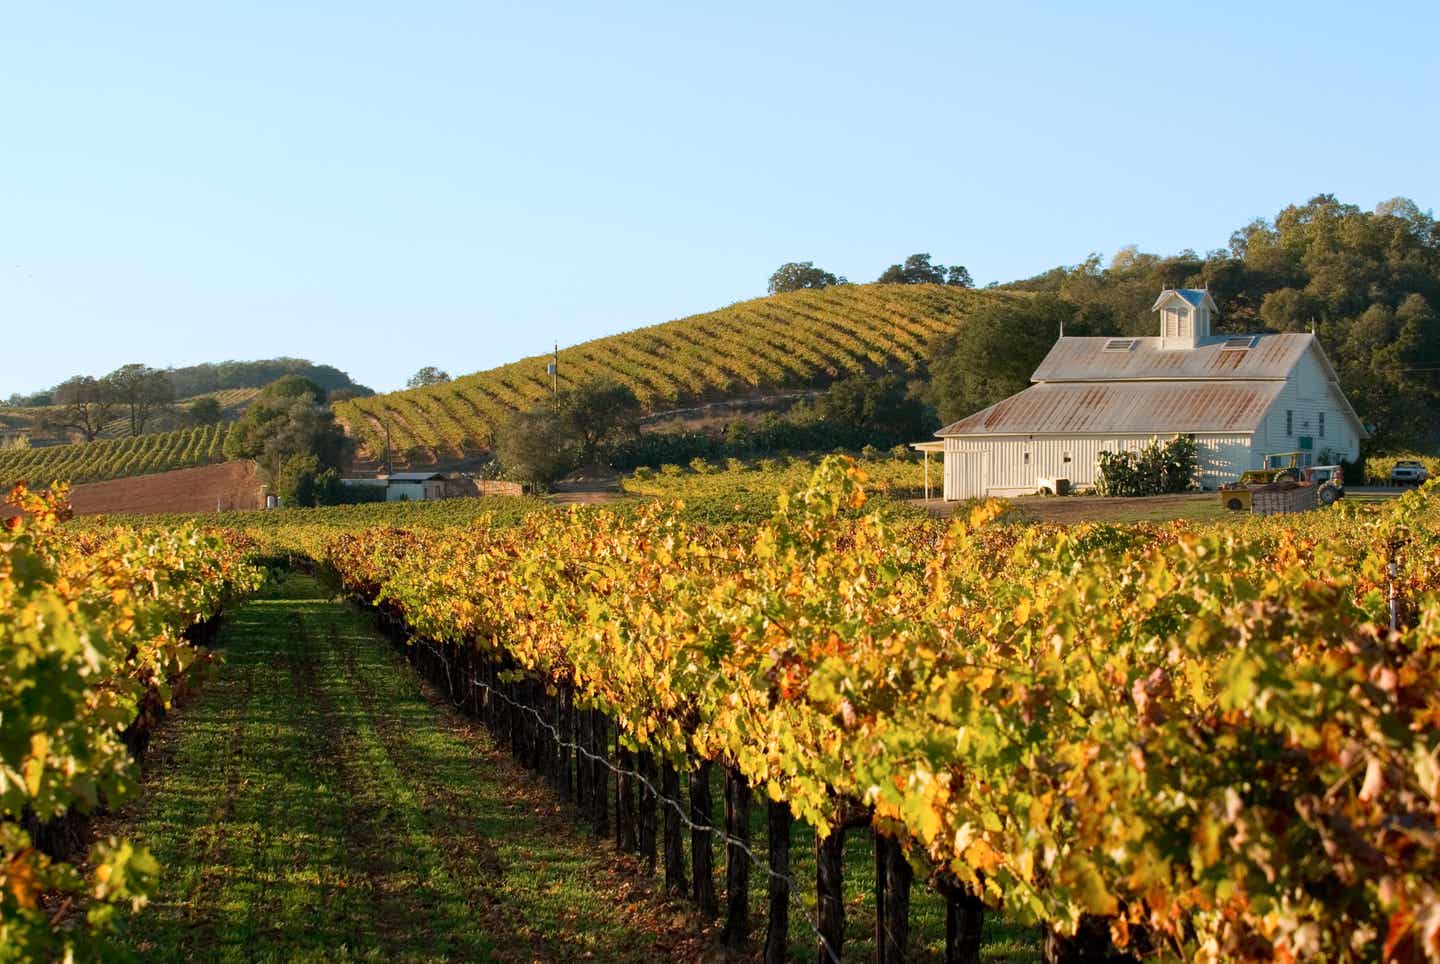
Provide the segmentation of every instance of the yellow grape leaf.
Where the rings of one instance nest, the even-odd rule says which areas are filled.
[[[25,782],[28,793],[32,796],[38,795],[50,745],[50,736],[45,733],[34,733],[31,739],[31,755],[26,761],[24,767]]]

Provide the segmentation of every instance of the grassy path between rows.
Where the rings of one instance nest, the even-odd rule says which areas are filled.
[[[160,894],[125,924],[124,939],[142,958],[154,960],[363,960],[642,961],[701,957],[681,905],[664,905],[630,872],[626,861],[571,824],[546,791],[499,752],[477,725],[429,700],[415,674],[373,631],[364,616],[329,598],[313,580],[294,574],[232,616],[218,643],[224,662],[197,696],[161,729],[147,758],[143,788],[114,828],[147,843],[165,868]]]

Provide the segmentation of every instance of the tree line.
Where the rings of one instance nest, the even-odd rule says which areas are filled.
[[[348,393],[348,397],[366,397],[375,393],[369,388],[354,382],[346,372],[332,366],[318,364],[306,359],[285,357],[249,361],[227,361],[161,369],[173,389],[173,397],[179,399],[234,389],[261,388],[287,375],[299,375],[318,385],[329,393]],[[61,388],[57,386],[30,394],[12,393],[4,403],[16,407],[39,407],[57,404],[56,394]]]
[[[943,284],[969,288],[975,285],[967,268],[961,265],[932,264],[929,252],[909,255],[903,262],[891,265],[876,279],[876,283],[895,284]],[[815,289],[851,283],[843,276],[838,276],[815,266],[812,261],[784,263],[770,276],[768,290],[772,294],[807,289]]]

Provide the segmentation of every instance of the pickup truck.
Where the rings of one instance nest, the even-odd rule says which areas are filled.
[[[1407,485],[1417,486],[1428,480],[1428,473],[1422,462],[1411,460],[1401,460],[1396,462],[1390,473],[1390,484],[1401,486]]]

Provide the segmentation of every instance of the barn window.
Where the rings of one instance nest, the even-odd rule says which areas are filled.
[[[1028,465],[1030,460],[1030,454],[1028,451],[1023,454],[1023,464]]]
[[[1293,414],[1294,416],[1293,410],[1286,410],[1286,436],[1293,436]]]
[[[1321,439],[1325,437],[1325,413],[1321,412],[1318,416],[1318,435]]]
[[[1066,463],[1071,463],[1071,458],[1070,453],[1067,452],[1063,454],[1062,462]]]

